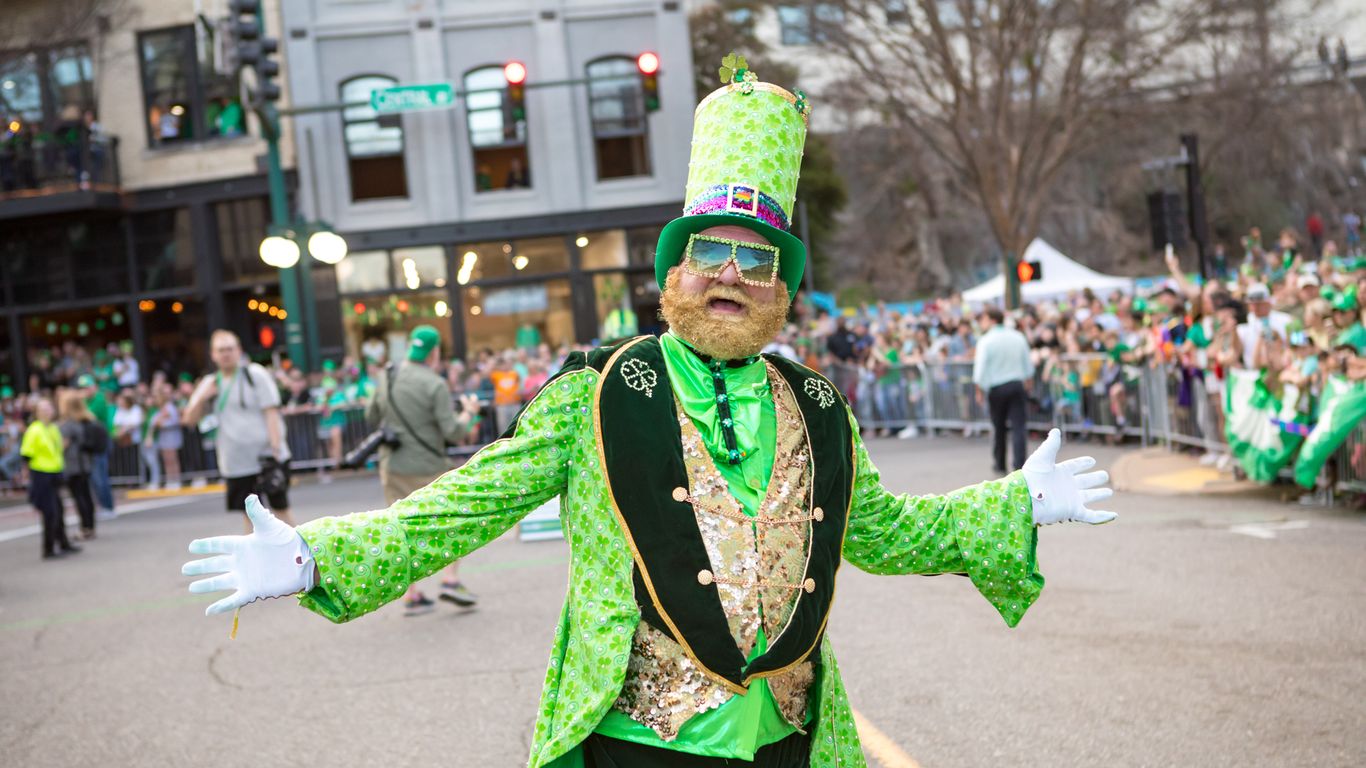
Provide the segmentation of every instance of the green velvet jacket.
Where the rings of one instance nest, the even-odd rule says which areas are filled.
[[[613,349],[575,354],[524,409],[507,434],[425,488],[383,510],[313,520],[298,529],[314,554],[321,578],[317,587],[300,599],[304,606],[335,622],[350,621],[402,596],[407,586],[498,537],[547,500],[561,495],[561,519],[571,550],[569,588],[556,631],[529,757],[529,768],[571,768],[581,764],[579,746],[612,707],[625,678],[632,637],[643,616],[636,585],[638,569],[630,539],[615,508],[602,443],[603,384],[608,377],[632,375],[639,384],[644,370],[612,368]],[[843,400],[835,400],[852,424],[853,477],[841,559],[876,574],[966,574],[1011,627],[1015,625],[1043,588],[1035,559],[1036,535],[1027,487],[1019,473],[943,495],[896,496],[884,489]],[[850,768],[866,765],[829,639],[822,634],[817,647],[819,669],[813,695],[811,768]],[[663,576],[696,581],[692,573]]]

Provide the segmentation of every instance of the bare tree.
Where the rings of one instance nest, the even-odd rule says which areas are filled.
[[[1196,60],[1206,21],[1220,1],[1138,0],[924,0],[902,3],[867,0],[842,0],[826,5],[818,40],[834,58],[840,90],[862,105],[865,117],[910,132],[978,205],[1003,261],[1018,256],[1038,231],[1053,187],[1068,163],[1105,135],[1102,129],[1143,98],[1138,96]]]

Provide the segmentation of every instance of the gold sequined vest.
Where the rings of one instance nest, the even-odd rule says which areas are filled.
[[[820,671],[813,668],[831,605],[854,481],[853,438],[846,403],[826,378],[784,358],[765,356],[777,419],[773,474],[754,518],[747,517],[711,459],[694,425],[675,400],[658,339],[642,336],[618,346],[593,351],[586,362],[601,374],[593,403],[594,430],[611,506],[632,551],[634,588],[641,618],[616,707],[669,741],[690,717],[717,707],[761,678],[767,680],[784,717],[799,728],[807,721],[807,691]],[[756,649],[760,626],[767,641],[765,650]]]
[[[811,506],[811,462],[805,431],[791,390],[775,371],[770,370],[777,429],[774,464],[766,494],[753,518],[746,515],[714,463],[697,429],[681,407],[676,405],[689,486],[674,489],[674,498],[691,503],[711,567],[696,574],[700,585],[715,584],[735,643],[747,658],[754,649],[761,625],[766,638],[779,638],[791,618],[798,592],[808,589],[804,575],[812,525],[823,520],[824,512]],[[634,636],[626,681],[614,707],[652,729],[665,741],[673,739],[686,721],[727,701],[734,694],[700,671],[678,643],[643,621]],[[800,729],[805,721],[808,689],[813,679],[812,661],[806,660],[766,678],[784,719]]]

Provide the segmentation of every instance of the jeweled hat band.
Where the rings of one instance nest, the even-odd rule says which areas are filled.
[[[789,221],[780,204],[773,198],[752,185],[740,184],[717,184],[705,189],[684,208],[684,216],[715,213],[728,213],[751,216],[786,232],[789,228]]]

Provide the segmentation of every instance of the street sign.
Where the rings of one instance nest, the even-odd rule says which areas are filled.
[[[375,90],[371,93],[371,106],[377,113],[384,114],[419,110],[452,108],[455,103],[455,95],[453,86],[447,83],[405,85]]]

